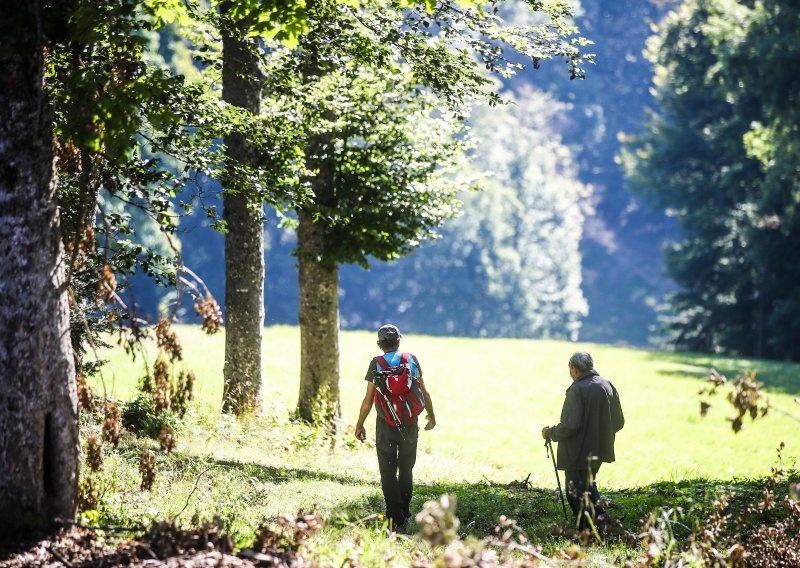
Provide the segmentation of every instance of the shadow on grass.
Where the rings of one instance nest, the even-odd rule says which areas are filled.
[[[564,544],[560,537],[552,536],[552,529],[564,525],[561,504],[556,488],[532,487],[520,482],[505,484],[486,479],[477,483],[457,482],[438,482],[416,485],[411,510],[418,513],[425,501],[436,499],[443,494],[455,495],[458,501],[457,514],[461,521],[460,534],[482,538],[492,533],[500,515],[513,518],[534,543],[542,543],[547,548]],[[759,500],[766,485],[766,478],[721,481],[706,479],[688,479],[676,482],[660,482],[628,489],[604,490],[601,479],[600,489],[604,498],[610,501],[609,514],[621,522],[624,529],[634,535],[639,532],[643,519],[652,512],[664,507],[683,510],[681,522],[673,527],[676,538],[684,539],[712,513],[715,501],[722,495],[735,492],[730,508],[734,515]],[[316,481],[361,487],[366,490],[361,498],[343,500],[332,506],[324,507],[331,527],[340,527],[374,517],[383,512],[383,500],[378,480],[292,467],[273,467],[250,462],[219,460],[187,455],[172,455],[168,459],[185,473],[195,475],[209,468],[218,469],[217,475],[232,477],[231,482],[246,477],[272,484]],[[800,481],[800,471],[791,471],[778,486],[777,497],[779,503],[787,493],[789,485]],[[0,549],[0,559],[30,546],[30,539],[22,539],[13,546]],[[766,514],[763,520],[776,519],[781,515],[781,507]],[[412,524],[410,531],[415,532],[417,527]],[[378,519],[366,522],[381,523]],[[282,513],[296,513],[294,509]]]
[[[656,372],[660,375],[670,377],[693,377],[704,380],[708,375],[709,370],[713,368],[730,379],[745,371],[755,371],[760,382],[764,383],[765,387],[771,391],[793,395],[800,394],[800,364],[756,359],[740,359],[732,357],[693,353],[673,353],[653,352],[648,356],[654,360],[681,365],[681,369],[663,369]]]
[[[435,483],[416,486],[412,503],[412,515],[421,510],[425,501],[436,499],[443,494],[455,495],[457,499],[457,514],[461,523],[459,531],[463,536],[485,537],[493,532],[500,516],[512,517],[534,543],[551,543],[561,539],[553,536],[553,529],[564,527],[564,516],[557,490],[522,486],[518,483],[507,484],[495,483],[487,480],[479,483]],[[677,539],[685,538],[711,514],[715,503],[722,495],[732,492],[731,510],[738,513],[759,500],[767,482],[766,478],[719,481],[708,479],[688,479],[677,482],[659,482],[639,487],[604,491],[601,483],[600,488],[603,499],[609,502],[608,511],[611,517],[619,521],[626,532],[637,535],[649,514],[662,508],[682,510],[682,522],[673,527]],[[334,515],[341,514],[352,519],[383,512],[382,495],[376,495],[368,504],[372,509],[352,503],[336,509]],[[790,473],[777,488],[778,502],[787,494],[790,484],[800,481],[800,471]],[[762,520],[781,517],[781,511],[779,506]],[[572,523],[571,512],[567,504],[567,512]],[[412,523],[411,531],[417,530]]]
[[[501,514],[519,521],[520,526],[539,528],[564,521],[557,490],[523,486],[518,482],[506,484],[485,480],[477,483],[446,482],[415,485],[411,508],[413,512],[418,512],[426,501],[436,499],[444,494],[456,495],[458,502],[458,514],[461,519],[461,530],[465,535],[484,536],[493,530]],[[173,461],[176,466],[195,472],[200,471],[207,467],[218,467],[235,472],[239,476],[274,484],[317,481],[334,482],[349,486],[359,486],[369,490],[362,499],[343,502],[333,507],[323,507],[331,511],[329,517],[334,521],[350,522],[384,513],[384,503],[379,478],[372,479],[290,467],[282,468],[240,461],[204,459],[184,454]]]
[[[269,482],[275,484],[310,481],[321,481],[334,482],[346,485],[378,485],[380,484],[359,477],[342,474],[334,474],[322,471],[316,471],[300,468],[286,468],[229,460],[213,460],[218,466],[235,470],[246,476],[262,482]]]
[[[189,451],[173,451],[169,455],[157,449],[156,453],[158,461],[168,462],[171,469],[176,469],[186,476],[199,476],[202,472],[214,469],[229,470],[236,473],[238,477],[253,479],[259,482],[278,485],[295,482],[318,481],[334,482],[346,485],[360,485],[375,484],[379,487],[379,482],[366,479],[344,473],[333,473],[294,467],[275,467],[253,462],[225,459],[218,459],[208,455],[198,455]],[[140,438],[129,444],[121,444],[117,451],[129,461],[137,461],[143,446],[152,448],[152,443],[144,438]]]
[[[530,534],[546,536],[551,526],[563,524],[563,515],[557,490],[533,487],[517,482],[507,484],[485,480],[477,483],[455,482],[442,482],[415,485],[411,508],[413,514],[421,510],[425,501],[437,499],[444,494],[456,495],[458,502],[457,513],[461,521],[460,531],[465,535],[483,537],[492,532],[501,514],[515,519],[521,528]],[[335,503],[318,503],[331,524],[340,526],[366,519],[377,524],[383,522],[377,517],[384,513],[384,503],[379,478],[373,479],[294,467],[275,467],[252,462],[221,460],[184,454],[173,454],[167,458],[183,475],[196,477],[209,468],[215,469],[214,477],[227,476],[237,479],[250,479],[273,485],[297,482],[311,483],[304,491],[313,491],[313,482],[336,483],[365,490],[361,497]],[[294,509],[282,513],[297,513]]]
[[[421,510],[426,501],[436,499],[446,493],[457,497],[457,515],[461,522],[460,533],[483,538],[493,531],[501,515],[514,519],[534,542],[552,541],[552,528],[564,526],[564,516],[557,488],[532,487],[521,482],[501,483],[486,479],[479,482],[440,482],[415,485],[411,508],[413,515]],[[608,510],[611,517],[621,522],[624,530],[637,534],[645,517],[661,508],[680,508],[684,515],[683,525],[675,528],[677,537],[685,537],[711,513],[715,501],[725,493],[734,492],[731,508],[737,512],[759,500],[767,482],[766,478],[717,481],[703,477],[678,481],[664,481],[633,488],[603,490],[602,478],[598,484],[602,497],[610,503]],[[320,503],[327,511],[330,522],[344,524],[384,513],[384,505],[379,480],[289,467],[281,468],[254,463],[223,460],[203,460],[197,457],[181,456],[179,462],[201,461],[182,465],[196,471],[213,464],[249,478],[275,484],[299,481],[311,482],[316,481],[333,482],[367,489],[363,497],[333,505]],[[800,482],[800,471],[790,471],[779,485],[778,494],[779,502],[788,492],[789,485]],[[567,504],[567,511],[571,522],[571,513]]]

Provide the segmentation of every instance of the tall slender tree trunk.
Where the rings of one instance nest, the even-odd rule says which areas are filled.
[[[46,527],[57,518],[70,519],[76,514],[79,454],[79,440],[75,372],[70,338],[64,252],[61,242],[55,196],[52,119],[44,89],[44,52],[41,38],[32,32],[23,38],[12,46],[7,37],[0,38],[0,235],[0,535],[17,528]],[[37,2],[7,3],[0,10],[1,20],[25,19],[29,30],[41,29],[42,14]]]
[[[339,343],[338,264],[333,260],[326,258],[326,241],[331,237],[324,218],[316,219],[310,211],[301,208],[298,212],[298,228],[299,288],[300,292],[299,319],[301,331],[301,369],[298,411],[301,418],[309,422],[319,422],[333,429],[339,413]],[[332,136],[325,134],[319,134],[312,137],[306,149],[306,166],[314,174],[308,179],[317,205],[331,207],[335,205],[335,167]],[[309,75],[317,75],[321,71],[312,65]]]
[[[224,215],[228,231],[225,236],[226,290],[225,294],[226,330],[223,407],[223,412],[232,412],[238,415],[259,410],[261,406],[262,366],[262,339],[264,319],[264,279],[265,275],[263,221],[263,206],[234,188],[234,192],[226,192],[223,199]],[[223,37],[223,99],[258,116],[260,112],[264,73],[258,59],[248,51],[244,41],[230,37]],[[256,165],[257,156],[248,142],[242,135],[235,133],[225,137],[228,156],[235,161],[249,165]]]
[[[757,308],[757,321],[755,358],[763,358],[765,355],[765,333],[766,307],[764,287],[759,278],[754,278],[754,286],[757,286],[758,293]]]
[[[322,264],[319,259],[325,245],[326,227],[322,222],[314,222],[310,212],[300,210],[299,214],[298,239],[300,306],[299,318],[301,337],[301,371],[298,410],[300,417],[309,422],[317,421],[332,428],[339,413],[339,343],[338,266]]]

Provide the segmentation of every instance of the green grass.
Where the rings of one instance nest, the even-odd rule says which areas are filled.
[[[556,423],[569,379],[566,362],[573,351],[584,348],[593,354],[597,369],[614,383],[621,396],[627,424],[617,438],[617,463],[603,465],[598,481],[602,493],[614,500],[614,513],[632,531],[650,510],[661,505],[707,506],[725,485],[740,484],[746,491],[753,488],[742,480],[769,475],[778,442],[785,441],[784,464],[797,470],[800,442],[797,422],[776,412],[747,426],[736,436],[725,419],[732,409],[720,395],[706,418],[700,418],[697,392],[709,367],[728,373],[749,369],[759,370],[773,404],[800,415],[792,397],[800,393],[800,366],[794,365],[551,341],[449,338],[408,336],[401,347],[418,355],[436,408],[437,429],[421,433],[414,507],[446,491],[458,495],[462,531],[480,536],[489,533],[500,513],[515,518],[546,551],[565,543],[548,536],[548,527],[560,518],[553,471],[540,435],[541,427]],[[405,537],[389,541],[380,536],[380,520],[360,520],[383,511],[374,446],[356,442],[350,434],[365,389],[364,374],[376,350],[374,333],[345,331],[341,336],[342,431],[333,447],[320,433],[289,420],[298,392],[299,334],[295,327],[267,327],[264,342],[264,417],[245,424],[220,415],[224,336],[204,336],[196,327],[179,327],[186,367],[197,373],[196,400],[181,427],[176,454],[158,454],[159,476],[151,493],[138,491],[138,448],[152,442],[125,435],[118,450],[107,453],[101,514],[102,522],[128,524],[175,517],[185,523],[219,514],[244,545],[258,522],[315,505],[329,523],[311,544],[318,558],[340,564],[361,539],[365,562],[377,563],[390,554],[402,556],[422,543]],[[120,349],[102,354],[110,362],[92,386],[113,397],[129,401],[143,372],[141,358],[132,363]],[[612,561],[630,552],[624,548],[607,547],[599,552]],[[511,483],[529,475],[533,490],[524,490]],[[368,421],[368,432],[374,441],[374,414]],[[86,423],[84,430],[100,427]]]

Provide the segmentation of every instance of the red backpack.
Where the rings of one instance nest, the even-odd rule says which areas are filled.
[[[412,374],[407,353],[402,353],[400,364],[396,366],[390,366],[382,355],[375,358],[377,365],[373,380],[376,387],[374,397],[376,405],[380,407],[385,421],[390,425],[396,427],[411,425],[425,407],[425,398],[416,376]]]

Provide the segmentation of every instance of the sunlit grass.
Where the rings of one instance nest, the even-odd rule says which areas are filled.
[[[453,475],[452,459],[463,465],[456,470],[463,480],[477,480],[486,475],[496,479],[517,480],[531,473],[534,484],[550,485],[552,473],[539,433],[542,426],[556,423],[569,381],[566,362],[573,350],[586,349],[593,354],[598,371],[613,382],[620,393],[627,424],[617,438],[617,463],[603,466],[601,477],[602,484],[623,487],[658,481],[698,477],[726,478],[768,474],[779,441],[787,443],[785,456],[792,461],[800,455],[800,424],[779,413],[746,425],[742,432],[734,436],[726,419],[733,411],[721,395],[705,418],[700,418],[697,392],[708,369],[713,366],[729,373],[744,369],[767,370],[758,377],[777,388],[766,387],[772,403],[800,415],[800,407],[791,399],[800,392],[800,365],[672,354],[625,348],[550,341],[451,338],[408,336],[401,347],[418,355],[436,410],[438,428],[421,436],[419,477],[431,480]],[[263,395],[268,414],[285,415],[293,409],[297,401],[299,368],[299,333],[295,327],[267,327],[264,340],[265,380]],[[202,405],[219,408],[222,394],[223,335],[206,336],[194,327],[180,327],[185,365],[197,373],[196,398]],[[341,338],[341,386],[343,427],[350,427],[355,421],[365,385],[363,378],[370,360],[376,353],[374,334],[365,332],[343,332]],[[109,395],[129,400],[142,373],[141,360],[132,363],[121,351],[114,351],[104,376]],[[372,417],[367,422],[374,436]]]
[[[437,429],[421,434],[414,508],[446,491],[458,495],[462,530],[479,536],[488,533],[501,513],[515,518],[548,551],[566,543],[549,535],[549,527],[561,518],[552,465],[547,458],[539,431],[557,420],[569,379],[566,361],[575,349],[590,350],[598,370],[615,384],[621,395],[627,424],[617,439],[617,463],[604,465],[599,476],[600,489],[615,502],[614,514],[633,532],[650,509],[665,504],[706,508],[723,484],[769,475],[778,442],[785,441],[784,464],[796,468],[800,447],[797,423],[776,412],[747,426],[736,436],[725,419],[732,411],[721,395],[706,418],[700,419],[697,392],[710,365],[729,373],[746,369],[762,369],[772,403],[800,414],[791,398],[800,391],[799,365],[661,353],[616,347],[548,341],[440,338],[408,335],[401,347],[418,355],[436,407]],[[386,542],[379,517],[383,506],[373,445],[357,443],[350,434],[365,387],[364,374],[376,348],[373,332],[343,332],[341,339],[342,431],[333,444],[319,432],[290,420],[298,392],[299,336],[296,327],[267,328],[264,341],[265,373],[263,417],[243,422],[220,416],[224,336],[204,336],[196,327],[179,327],[185,365],[197,374],[196,399],[180,428],[176,453],[167,455],[157,452],[159,472],[153,492],[139,491],[138,458],[140,446],[156,443],[125,434],[119,450],[107,452],[101,516],[105,523],[145,524],[154,519],[176,519],[186,524],[219,515],[245,546],[261,521],[314,506],[327,520],[326,529],[311,541],[315,557],[339,565],[361,540],[365,562],[403,554],[423,543],[403,537]],[[102,354],[110,360],[101,377],[93,379],[95,389],[129,401],[143,372],[141,356],[134,363],[119,349]],[[627,549],[620,545],[598,552],[607,559],[625,557]],[[530,475],[532,489],[526,490],[508,484]],[[374,437],[373,416],[367,430]]]

